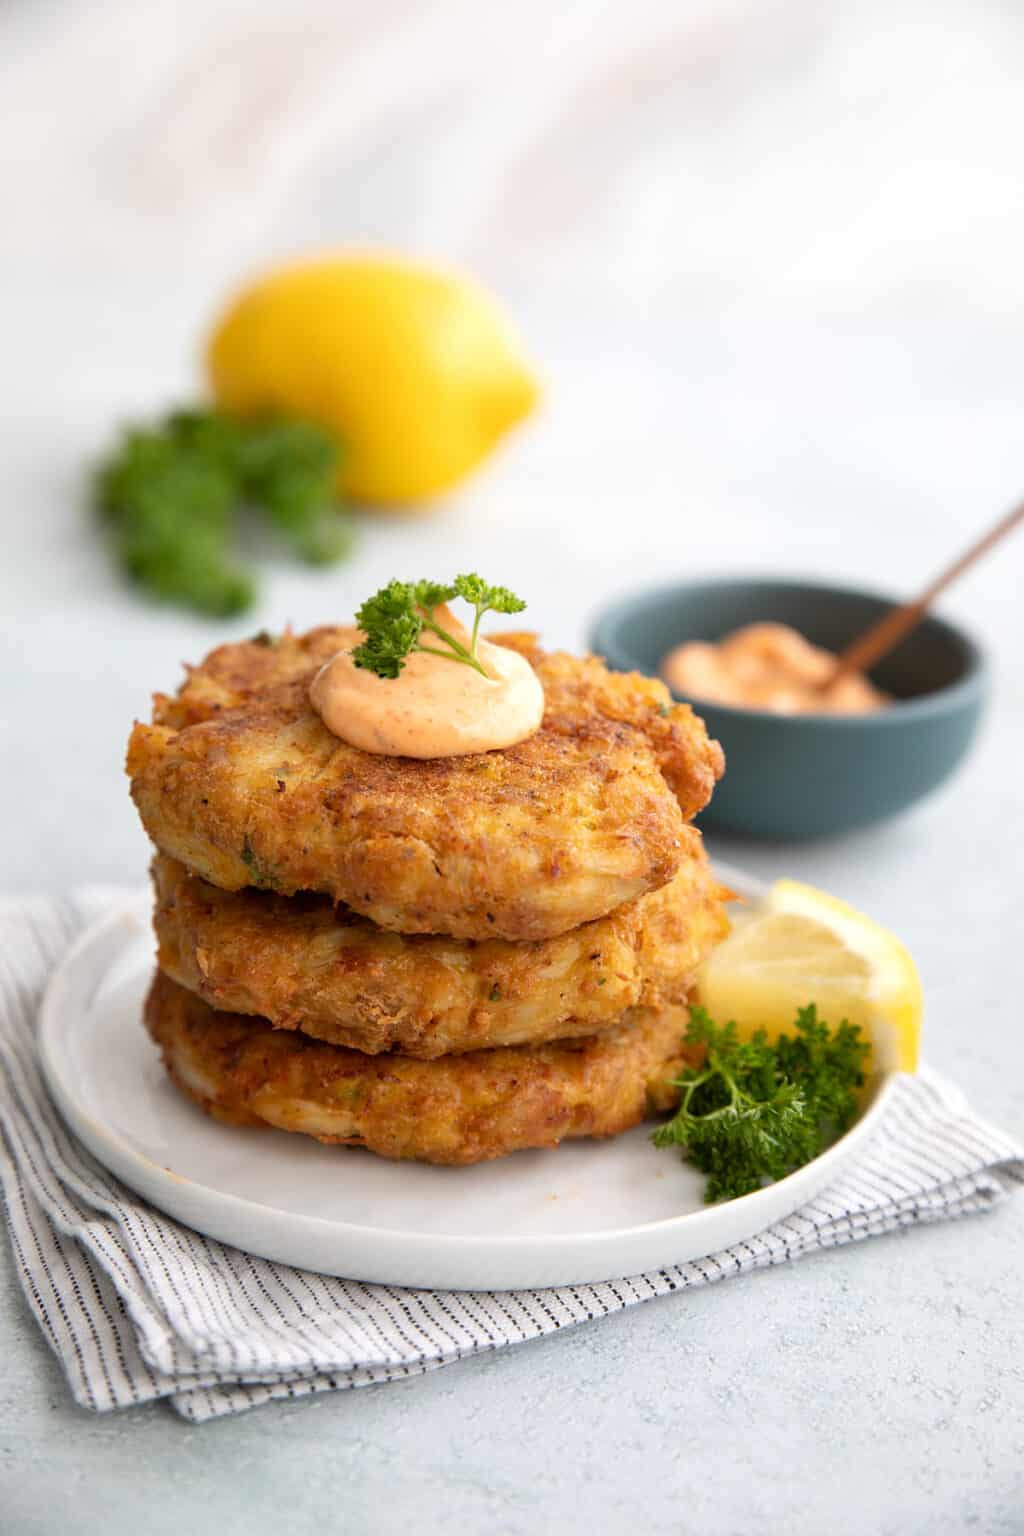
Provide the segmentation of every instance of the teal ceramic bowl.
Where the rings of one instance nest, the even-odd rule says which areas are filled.
[[[943,783],[962,761],[975,734],[987,692],[987,665],[979,646],[958,627],[930,616],[872,671],[872,679],[896,700],[888,709],[863,716],[786,716],[689,699],[726,750],[727,771],[701,824],[759,838],[802,840],[836,835],[900,813]],[[716,641],[737,628],[758,621],[776,621],[790,625],[814,643],[837,652],[887,611],[896,599],[858,590],[801,582],[755,579],[711,579],[686,582],[628,596],[609,607],[594,624],[590,644],[613,668],[657,675],[662,658],[675,646],[689,640]]]

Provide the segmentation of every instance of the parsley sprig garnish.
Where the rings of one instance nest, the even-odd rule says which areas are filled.
[[[703,1065],[686,1069],[674,1084],[683,1092],[676,1116],[655,1131],[653,1139],[659,1147],[677,1145],[709,1177],[705,1197],[708,1203],[747,1194],[809,1162],[853,1122],[870,1045],[861,1039],[859,1027],[844,1020],[835,1030],[818,1017],[814,1003],[798,1011],[792,1035],[783,1034],[771,1045],[762,1029],[740,1042],[734,1022],[719,1027],[701,1007],[692,1008],[685,1042],[704,1047]]]
[[[356,622],[366,637],[351,653],[355,665],[390,679],[398,678],[410,653],[421,652],[468,665],[486,678],[487,674],[476,653],[481,619],[486,612],[520,613],[527,605],[506,587],[490,585],[476,574],[463,574],[448,584],[425,580],[414,582],[392,581],[363,603],[356,615]],[[463,644],[437,617],[436,609],[460,596],[475,609],[469,645]]]

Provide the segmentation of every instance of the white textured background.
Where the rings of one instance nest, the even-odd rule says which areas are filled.
[[[778,0],[605,3],[237,3],[2,0],[0,15],[0,475],[4,500],[0,595],[4,889],[141,877],[146,855],[119,770],[129,720],[212,640],[259,626],[339,617],[386,576],[474,566],[525,591],[534,621],[556,642],[582,644],[592,614],[611,594],[677,573],[740,569],[837,575],[904,592],[1024,487],[1024,7],[1009,0]],[[803,1534],[1024,1530],[1024,1387],[1020,1324],[1021,1214],[1013,1210],[968,1228],[917,1234],[820,1259],[426,1380],[189,1432],[158,1414],[95,1424],[72,1412],[0,1265],[0,1527],[16,1536],[106,1530],[257,1532],[288,1529],[453,1530],[786,1530]],[[144,605],[120,588],[82,508],[83,469],[121,418],[155,409],[195,388],[198,335],[237,276],[295,250],[337,243],[389,245],[471,267],[504,296],[547,380],[546,407],[485,472],[428,519],[367,523],[357,561],[316,576],[284,563],[266,574],[261,612],[226,630]],[[833,887],[897,927],[916,951],[929,992],[929,1057],[1008,1127],[1024,1123],[1020,890],[1024,541],[970,576],[949,604],[993,649],[998,690],[984,739],[958,781],[904,821],[841,842],[800,849],[728,846],[728,856],[768,875],[784,870]]]

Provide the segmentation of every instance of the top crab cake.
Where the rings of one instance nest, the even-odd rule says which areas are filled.
[[[543,653],[531,635],[503,635],[497,639],[529,660],[545,688],[545,714],[538,732],[513,747],[459,757],[414,759],[367,754],[332,735],[309,704],[308,687],[322,663],[360,638],[353,628],[322,628],[221,646],[190,672],[177,696],[155,695],[153,725],[136,724],[129,742],[127,768],[143,825],[158,847],[226,891],[252,885],[286,894],[320,891],[394,932],[531,940],[556,936],[669,882],[683,861],[683,824],[705,805],[725,765],[720,748],[688,705],[675,704],[663,683],[635,674],[614,674],[597,658]]]

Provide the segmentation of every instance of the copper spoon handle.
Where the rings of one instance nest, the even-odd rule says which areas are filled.
[[[841,652],[825,687],[830,687],[841,678],[854,672],[867,670],[892,649],[920,623],[937,596],[1024,520],[1024,501],[1003,516],[933,580],[916,599],[891,610]]]

